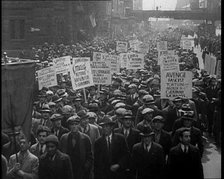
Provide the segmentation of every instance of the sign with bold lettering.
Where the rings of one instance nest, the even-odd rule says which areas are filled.
[[[120,59],[120,67],[123,68],[127,68],[128,62],[128,53],[121,53],[120,55],[119,53]]]
[[[115,73],[119,73],[120,71],[120,66],[118,62],[119,56],[115,55],[107,55],[106,60],[107,61],[109,61],[110,62],[111,74]]]
[[[127,69],[143,69],[144,67],[144,54],[133,53],[129,53],[128,56],[128,62]]]
[[[110,68],[111,63],[108,61],[92,61],[91,64],[92,72],[93,76],[93,80],[94,84],[99,84],[110,85],[111,83],[111,66]]]
[[[161,60],[162,60],[168,55],[172,56],[176,54],[175,53],[174,50],[166,50],[164,51],[158,51],[158,63],[156,64],[160,65],[161,64]]]
[[[194,48],[194,40],[188,39],[182,39],[180,42],[180,47],[184,48],[182,49],[188,49],[186,50],[190,49],[191,50],[193,46]]]
[[[102,61],[106,59],[107,54],[106,53],[98,52],[93,52],[93,61]]]
[[[94,84],[93,81],[92,73],[90,65],[90,58],[88,57],[80,57],[76,58],[73,58],[73,63],[70,67],[70,71],[72,86],[74,90],[77,90],[83,88],[84,88],[95,85]]]
[[[179,71],[179,63],[178,56],[176,55],[168,55],[163,57],[165,57],[165,58],[161,60],[161,65],[160,67],[161,71]]]
[[[48,87],[46,88],[50,87],[58,85],[57,84],[56,71],[54,66],[49,66],[51,67],[44,68],[40,70],[37,71],[38,76],[38,80],[39,90],[40,90],[44,87]]]
[[[161,41],[157,42],[157,51],[166,51],[167,49],[167,41]]]
[[[71,57],[69,56],[63,56],[65,57],[61,57],[53,59],[53,65],[55,66],[56,74],[67,74],[69,70],[69,68],[71,64]]]
[[[162,71],[161,76],[161,98],[166,99],[171,99],[171,100],[179,96],[182,97],[192,98],[192,72],[190,71],[178,71],[180,72],[175,71],[169,72],[171,71]]]
[[[127,52],[128,47],[128,43],[126,42],[121,41],[117,41],[116,44],[116,50],[118,53],[122,53]]]

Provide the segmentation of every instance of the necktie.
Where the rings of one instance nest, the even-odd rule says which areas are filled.
[[[40,155],[44,154],[43,153],[43,145],[41,145],[40,150]]]
[[[184,146],[184,153],[187,153],[187,148],[188,147]]]
[[[110,137],[108,137],[108,142],[107,140],[108,144],[108,151],[110,151],[111,144]]]
[[[128,136],[128,131],[126,129],[124,133],[125,138],[129,137]]]

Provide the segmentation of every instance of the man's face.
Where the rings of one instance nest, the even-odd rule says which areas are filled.
[[[44,132],[40,132],[37,137],[38,140],[40,144],[44,144],[45,143],[45,139],[47,136],[47,132],[43,131]]]
[[[24,152],[29,149],[30,145],[30,143],[26,140],[28,139],[20,139],[19,141],[20,151]]]
[[[59,128],[61,127],[61,120],[57,120],[53,122],[54,127]]]
[[[88,118],[85,118],[81,119],[80,123],[81,127],[85,127],[84,128],[88,125],[89,121],[89,119]]]
[[[79,123],[77,122],[78,123],[70,124],[69,127],[71,132],[73,133],[77,133],[78,132],[80,127],[79,128]]]
[[[137,91],[136,90],[135,88],[131,88],[130,90],[129,88],[129,93],[132,94],[133,94]]]
[[[100,100],[105,100],[106,99],[106,95],[104,94],[100,94]]]
[[[180,141],[185,145],[191,144],[190,143],[190,138],[191,140],[190,133],[189,131],[185,131],[184,133],[183,131],[183,136],[180,136]]]
[[[102,130],[104,135],[107,136],[109,136],[112,132],[112,126],[108,124],[106,124],[102,126]]]
[[[152,123],[152,127],[157,131],[163,130],[162,129],[164,125],[164,123],[157,121],[156,121]]]
[[[123,123],[124,128],[130,128],[132,124],[132,120],[130,119],[125,119],[124,118]]]
[[[49,119],[50,115],[51,114],[47,112],[43,112],[42,115],[43,118],[45,119]]]
[[[143,139],[142,140],[145,145],[149,145],[152,141],[152,136],[145,136],[141,138]]]
[[[180,109],[182,105],[182,101],[178,101],[174,102],[174,104],[176,107],[176,108]]]
[[[144,120],[151,122],[151,121],[153,117],[153,113],[148,113],[146,114],[145,114],[143,118],[144,118]]]
[[[56,153],[57,149],[56,145],[54,143],[50,142],[49,141],[46,145],[46,147],[47,153],[51,156],[52,156]]]
[[[90,95],[95,95],[96,94],[96,90],[92,88],[90,91]]]

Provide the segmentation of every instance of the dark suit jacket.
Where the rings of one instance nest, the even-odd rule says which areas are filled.
[[[192,126],[190,131],[191,135],[191,139],[190,143],[194,146],[198,145],[196,146],[198,147],[201,157],[202,157],[204,149],[202,135],[200,129],[193,127]],[[176,146],[179,142],[179,132],[177,129],[173,137],[173,146]]]
[[[163,129],[167,131],[167,132],[171,132],[173,127],[174,122],[178,119],[178,118],[176,110],[178,109],[175,108],[169,111],[168,112],[165,116],[166,120],[165,124]]]
[[[130,132],[127,138],[126,137],[126,141],[128,146],[129,151],[132,153],[132,149],[134,145],[135,144],[140,142],[141,138],[139,134],[140,132],[139,130],[132,128],[130,128]],[[116,128],[115,130],[114,128],[114,133],[118,133],[124,135],[124,129],[122,128]]]
[[[107,143],[105,136],[102,136],[96,140],[94,150],[94,173],[95,179],[123,179],[124,177],[124,172],[127,167],[127,163],[129,156],[129,154],[127,144],[124,137],[120,134],[115,134],[115,132],[112,136],[111,145],[111,149],[110,153],[108,150]],[[110,171],[110,166],[115,164],[119,164],[120,166],[119,170],[115,172]]]
[[[171,148],[168,159],[168,177],[166,178],[179,179],[188,179],[192,178],[203,179],[203,168],[202,166],[200,154],[198,149],[195,147],[191,145],[189,147],[188,154],[185,154],[182,150],[180,144],[178,144],[178,145],[172,148]]]
[[[132,157],[134,170],[138,179],[146,179],[148,178],[153,179],[157,179],[161,178],[161,175],[163,172],[164,167],[165,163],[164,153],[161,145],[153,142],[150,149],[148,153],[144,148],[143,143],[138,143],[133,146],[133,152]]]
[[[30,147],[30,152],[35,155],[35,156],[39,158],[40,156],[39,145],[41,144],[37,143],[33,145]],[[46,150],[46,148],[44,152],[45,154]]]
[[[78,131],[79,139],[79,148],[80,166],[78,170],[77,168],[77,173],[73,173],[76,179],[81,179],[87,177],[88,173],[89,173],[93,163],[93,156],[91,146],[91,142],[89,136],[86,135],[86,134],[79,132]],[[62,152],[67,154],[68,152],[68,137],[71,132],[63,134],[60,140],[60,149]]]
[[[47,154],[48,153],[43,154],[40,158],[39,167],[39,178],[42,179],[73,179],[72,166],[70,159],[70,157],[66,154],[63,153],[58,150],[53,161],[50,160]]]
[[[168,155],[169,151],[172,146],[172,143],[171,136],[167,131],[163,130],[162,130],[160,135],[159,144],[163,147],[164,155]]]
[[[70,131],[66,128],[62,126],[59,128],[59,132],[58,135],[55,135],[59,138],[57,139],[60,139],[62,135],[69,132]],[[54,128],[53,129],[52,127],[51,132],[54,133]]]

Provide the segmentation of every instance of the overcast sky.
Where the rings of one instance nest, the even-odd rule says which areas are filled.
[[[175,10],[176,5],[177,1],[178,0],[143,0],[143,10],[155,10],[155,7],[158,6],[159,8],[159,10]]]

